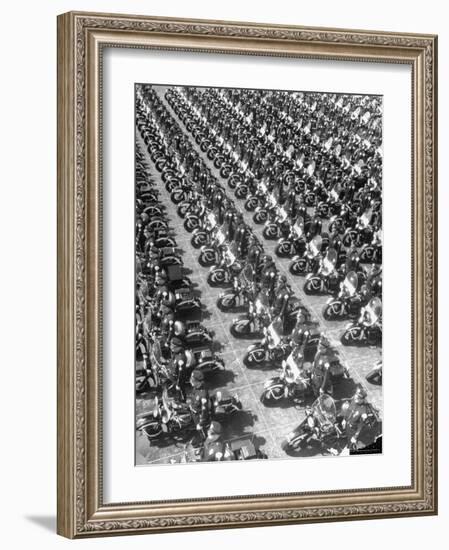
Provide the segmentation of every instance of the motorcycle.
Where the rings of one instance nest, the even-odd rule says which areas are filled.
[[[338,258],[336,250],[333,248],[329,248],[326,253],[317,272],[307,274],[305,283],[304,284],[304,292],[309,295],[322,293],[331,291],[334,291],[339,282],[339,275],[336,270],[336,266]]]
[[[266,293],[259,293],[254,302],[250,302],[247,314],[241,315],[233,320],[230,329],[231,334],[236,338],[253,338],[262,333],[263,327],[271,322],[271,312],[268,297]]]
[[[360,309],[366,303],[358,293],[357,295],[358,279],[357,275],[354,271],[350,271],[346,276],[340,286],[340,290],[337,296],[332,297],[328,299],[326,304],[323,309],[323,317],[327,320],[337,320],[349,317],[356,317],[359,315]]]
[[[303,275],[308,272],[312,272],[316,270],[319,264],[319,262],[322,244],[322,239],[321,235],[317,235],[307,243],[303,254],[294,256],[289,266],[289,271],[294,275]]]
[[[382,341],[382,327],[381,323],[382,307],[381,301],[378,297],[374,297],[370,301],[362,310],[359,319],[349,324],[341,337],[341,341],[343,345],[379,345]]]
[[[196,428],[192,413],[187,403],[169,402],[166,391],[164,391],[161,401],[156,395],[154,405],[151,411],[140,415],[137,420],[136,428],[144,433],[150,442],[165,436],[175,440],[184,440],[190,436],[194,432]]]
[[[214,234],[209,245],[205,245],[201,247],[200,252],[198,259],[201,266],[205,267],[209,267],[218,264],[221,258],[223,246],[226,241],[227,233],[227,224],[223,224],[219,227],[214,229]]]
[[[234,277],[234,283],[232,287],[221,294],[220,295],[217,300],[217,307],[222,311],[226,312],[248,304],[248,302],[254,298],[254,291],[255,287],[254,278],[254,271],[251,265],[246,265],[238,277]]]
[[[248,347],[243,359],[243,363],[249,368],[257,366],[264,366],[268,364],[271,367],[280,363],[288,354],[291,347],[288,341],[280,333],[278,323],[272,322],[264,330],[264,338],[259,342]]]
[[[276,255],[281,258],[292,257],[295,255],[301,256],[304,254],[306,247],[306,241],[304,233],[304,219],[299,216],[295,223],[290,229],[290,233],[286,238],[282,238],[279,240],[275,250]]]
[[[337,421],[337,412],[335,402],[332,397],[326,394],[321,394],[311,406],[306,408],[306,415],[304,419],[297,428],[291,431],[281,445],[282,449],[288,454],[297,453],[305,450],[308,448],[319,448],[319,451],[334,454],[338,454],[337,447],[340,440],[344,438],[343,432],[339,429]]]
[[[280,206],[276,206],[274,218],[272,221],[268,220],[266,222],[262,233],[264,238],[268,240],[274,240],[280,238],[282,234],[286,234],[289,230],[288,215],[284,208]]]
[[[212,211],[206,215],[204,227],[199,227],[193,231],[191,242],[192,246],[197,249],[201,247],[211,243],[213,238],[214,230],[217,225],[217,219],[216,215]]]
[[[213,287],[227,285],[232,282],[233,278],[242,270],[243,266],[241,262],[237,259],[238,251],[238,244],[234,242],[225,248],[222,254],[222,261],[217,266],[212,266],[208,274],[207,279],[208,284]]]
[[[280,375],[271,378],[266,381],[260,398],[261,403],[265,405],[271,404],[283,400],[290,400],[303,399],[305,395],[311,388],[311,381],[310,364],[306,365],[304,361],[304,356],[298,348],[291,351],[288,357],[282,363],[282,369]]]

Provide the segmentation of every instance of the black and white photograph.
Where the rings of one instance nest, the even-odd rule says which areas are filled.
[[[313,91],[290,91],[271,89],[216,88],[140,83],[135,85],[135,461],[137,465],[243,460],[331,457],[382,453],[383,394],[382,377],[382,237],[383,96]]]

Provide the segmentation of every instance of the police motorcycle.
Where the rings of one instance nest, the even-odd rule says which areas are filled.
[[[265,200],[263,201],[263,205],[256,207],[255,212],[252,219],[257,224],[264,224],[269,218],[272,213],[275,212],[278,205],[278,198],[279,193],[278,190],[275,190],[265,196]]]
[[[319,268],[315,273],[308,273],[304,285],[304,292],[309,295],[329,292],[333,292],[338,286],[340,278],[336,268],[338,257],[336,250],[333,248],[328,248],[325,255],[322,259]]]
[[[217,226],[218,222],[217,215],[213,212],[209,212],[204,218],[202,225],[194,230],[192,235],[191,242],[192,246],[197,249],[203,246],[211,244],[213,239],[214,234],[214,230]]]
[[[150,442],[164,438],[168,438],[177,441],[184,441],[192,436],[197,429],[194,413],[187,402],[169,398],[168,392],[165,388],[162,393],[162,397],[155,396],[154,404],[151,410],[138,416],[136,426],[137,430],[142,431],[147,437]],[[210,396],[208,406],[211,420],[216,421],[224,422],[228,420],[230,416],[237,412],[241,411],[242,407],[241,403],[237,396],[231,396],[228,392],[218,391]]]
[[[368,304],[361,309],[359,319],[350,323],[341,337],[341,342],[345,345],[357,345],[361,346],[368,345],[379,345],[382,341],[382,304],[380,298],[375,297],[370,300]]]
[[[330,219],[328,226],[328,231],[332,233],[337,232],[343,235],[348,227],[352,228],[355,225],[357,218],[356,214],[354,213],[349,204],[343,203],[338,213],[333,215]],[[352,241],[352,236],[349,240]],[[355,239],[355,233],[354,236]]]
[[[263,290],[258,293],[254,301],[249,302],[248,312],[235,318],[232,323],[230,329],[231,334],[236,338],[255,338],[262,334],[263,328],[271,322],[271,311],[269,295],[267,291]]]
[[[373,233],[373,237],[370,243],[363,244],[360,250],[360,263],[382,263],[382,231],[383,230],[379,229]]]
[[[262,404],[267,405],[275,403],[284,400],[302,400],[309,391],[311,386],[311,364],[304,361],[304,357],[301,351],[301,345],[291,350],[286,359],[282,360],[282,369],[279,375],[266,380],[260,399]]]
[[[208,210],[207,210],[203,200],[197,200],[192,202],[191,207],[186,213],[184,219],[184,226],[185,230],[191,233],[196,229],[200,227],[202,219],[208,214]]]
[[[195,311],[201,310],[202,305],[200,299],[196,297],[192,288],[185,286],[177,286],[174,288],[169,288],[168,285],[161,285],[156,291],[153,302],[153,309],[156,311],[163,306],[175,314],[189,314]]]
[[[340,289],[337,295],[329,298],[323,308],[323,317],[327,320],[340,320],[349,317],[358,317],[361,307],[366,304],[367,300],[358,290],[359,285],[357,273],[355,271],[351,271],[346,274],[345,278],[340,284]]]
[[[217,265],[212,266],[208,274],[207,279],[208,284],[213,287],[226,285],[230,284],[243,268],[242,262],[238,259],[239,253],[239,245],[235,242],[231,242],[231,243],[224,245],[221,260]]]
[[[283,337],[282,323],[276,318],[268,326],[263,329],[264,336],[261,341],[248,347],[243,359],[243,363],[249,368],[269,365],[271,367],[280,363],[287,356],[291,349],[291,345],[288,338]]]
[[[144,236],[147,236],[149,241],[157,248],[161,249],[162,248],[166,249],[171,248],[176,248],[177,244],[172,231],[165,229],[157,229],[152,232],[144,230]]]
[[[371,207],[368,207],[351,225],[347,226],[342,239],[344,246],[348,247],[352,245],[360,248],[364,243],[369,243],[372,237],[373,231],[372,227],[373,211]]]
[[[290,232],[288,236],[284,238],[280,238],[276,247],[275,252],[277,256],[282,258],[291,257],[295,255],[301,256],[304,254],[306,247],[306,239],[304,229],[304,218],[300,215],[290,228]]]
[[[166,390],[165,389],[162,398],[156,396],[154,400],[154,404],[151,410],[138,416],[136,424],[136,429],[144,433],[150,442],[164,438],[169,438],[173,440],[184,440],[190,437],[195,430],[195,424],[192,413],[187,403],[173,401],[168,399]]]
[[[266,199],[266,197],[269,192],[268,182],[263,180],[256,184],[255,191],[248,196],[244,204],[244,209],[250,212],[255,211],[258,207],[262,205]]]
[[[243,306],[247,306],[249,302],[255,298],[256,284],[254,280],[254,269],[252,265],[246,264],[242,271],[238,275],[234,276],[232,287],[221,293],[217,300],[217,306],[220,310],[225,312],[233,310]]]
[[[283,235],[289,234],[290,230],[290,224],[287,212],[283,206],[277,205],[274,211],[270,217],[266,222],[262,233],[264,238],[268,240],[272,240],[279,239]]]
[[[346,439],[344,433],[338,425],[337,416],[337,408],[334,400],[329,394],[321,394],[310,407],[306,407],[305,412],[305,417],[298,427],[291,431],[281,445],[281,448],[288,454],[297,453],[308,449],[315,450],[328,454],[339,454],[337,450],[340,440]]]
[[[200,249],[198,260],[201,266],[208,267],[219,264],[223,256],[223,252],[226,248],[225,244],[227,239],[228,227],[227,221],[219,226],[215,223],[211,229],[211,236],[210,243],[202,246]]]
[[[214,333],[202,325],[199,321],[193,320],[187,320],[183,321],[179,319],[175,320],[170,320],[169,322],[167,338],[170,343],[174,342],[179,346],[189,348],[212,343],[213,339]]]
[[[321,256],[322,242],[323,240],[321,235],[316,235],[307,243],[304,252],[293,257],[292,261],[289,266],[289,271],[294,275],[303,275],[308,272],[314,272],[319,266]]]

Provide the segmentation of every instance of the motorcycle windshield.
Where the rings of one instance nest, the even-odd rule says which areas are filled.
[[[279,345],[281,341],[281,336],[279,331],[278,330],[279,327],[276,326],[274,322],[273,322],[267,327],[267,332],[272,342],[275,346]],[[278,324],[280,323],[275,323]]]
[[[372,215],[372,211],[370,210],[366,210],[360,217],[360,218],[359,222],[361,226],[365,228],[369,226],[371,219]]]
[[[207,216],[208,224],[209,222],[209,226],[212,230],[216,225],[217,223],[217,219],[214,213],[209,213]]]
[[[247,265],[245,267],[240,274],[240,279],[244,286],[250,286],[253,281],[254,277],[254,271],[252,267],[253,266]]]
[[[234,243],[229,247],[227,248],[225,256],[226,265],[229,266],[233,264],[235,262],[236,258],[237,249],[237,245],[238,244]]]
[[[295,379],[301,378],[302,374],[302,361],[297,360],[303,357],[299,353],[299,357],[295,351],[292,351],[286,360],[286,364],[288,368],[290,375]]]
[[[262,313],[270,309],[269,298],[266,292],[260,292],[255,302],[255,308],[257,313]]]
[[[373,324],[381,317],[382,311],[382,305],[381,301],[378,297],[374,297],[369,303],[366,307],[366,313],[368,316],[369,324]]]
[[[159,340],[155,340],[151,348],[151,357],[152,361],[156,364],[160,364],[162,361],[162,353]]]
[[[334,269],[337,262],[337,253],[335,249],[334,248],[330,248],[327,252],[325,257],[323,261],[322,273],[326,276],[332,273]]]
[[[304,221],[303,217],[299,217],[295,223],[293,227],[294,232],[298,238],[301,238],[303,236],[304,228]]]
[[[216,240],[219,245],[223,244],[225,241],[226,240],[225,227],[223,224],[219,229],[216,236]]]
[[[320,252],[322,244],[322,237],[319,235],[317,235],[310,241],[309,246],[310,251],[314,257],[318,255]]]
[[[313,414],[320,426],[322,430],[328,429],[334,425],[336,421],[337,414],[335,402],[332,397],[327,394],[323,394],[319,396],[313,404],[312,407]]]
[[[280,222],[284,222],[287,218],[287,213],[283,207],[281,209],[280,207],[278,214]]]
[[[343,285],[345,290],[348,295],[350,296],[354,295],[358,287],[358,277],[356,273],[357,272],[351,271],[346,275]]]

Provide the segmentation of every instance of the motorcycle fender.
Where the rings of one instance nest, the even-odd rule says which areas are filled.
[[[348,323],[345,327],[346,330],[348,330],[355,326],[354,323],[350,322],[351,323]]]
[[[326,300],[326,304],[328,304],[328,305],[332,303],[334,300],[335,299],[331,297]]]
[[[306,276],[306,280],[310,280],[313,276],[314,278],[314,274],[312,273],[308,273]]]
[[[261,347],[261,346],[260,342],[259,344],[255,344],[251,345],[247,348],[247,353],[250,353],[255,350]]]
[[[267,380],[266,381],[264,384],[264,389],[266,389],[270,387],[275,385],[280,384],[281,380],[279,377],[275,377]]]
[[[301,259],[302,258],[298,255],[295,255],[294,257],[293,255],[292,262],[295,262]]]

